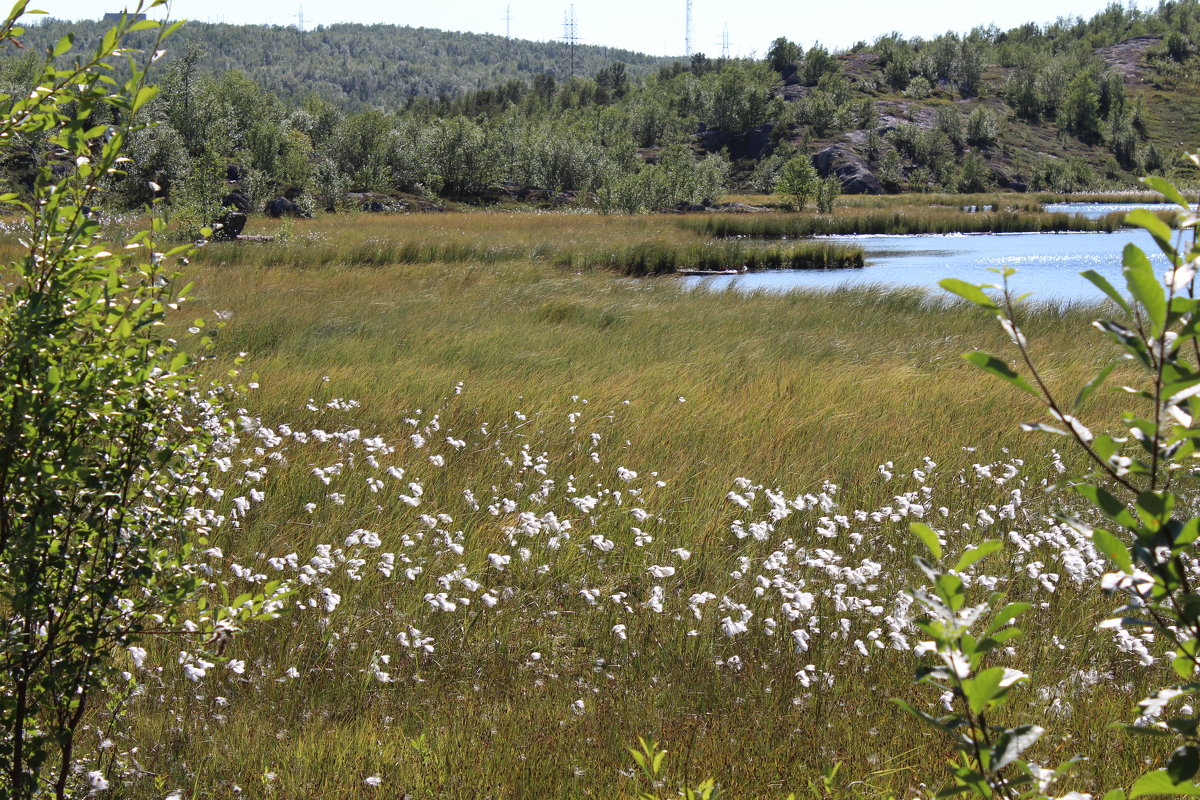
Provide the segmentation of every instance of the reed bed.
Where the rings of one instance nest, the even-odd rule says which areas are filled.
[[[918,209],[934,207],[966,210],[987,208],[994,211],[1036,213],[1042,211],[1042,202],[1039,198],[1015,193],[929,194],[905,193],[892,195],[846,195],[838,198],[838,205],[844,208],[863,209],[884,209],[907,208]]]
[[[1130,191],[1096,192],[1064,193],[1040,192],[1032,193],[1029,197],[1045,204],[1052,203],[1152,203],[1165,202],[1160,194],[1149,190],[1143,191],[1130,190]],[[1195,195],[1196,191],[1183,189],[1185,195]]]
[[[701,234],[717,237],[795,238],[828,235],[883,234],[887,235],[1091,231],[1113,232],[1121,226],[1111,218],[1092,220],[1068,213],[983,212],[973,213],[935,208],[907,209],[889,210],[844,210],[828,215],[808,213],[739,215],[727,214],[681,219],[680,225]]]
[[[580,248],[556,252],[548,260],[556,266],[577,270],[610,269],[626,275],[637,276],[670,274],[685,270],[702,271],[741,270],[745,271],[856,268],[864,266],[863,249],[856,246],[836,245],[819,242],[806,242],[787,245],[753,245],[737,242],[714,242],[687,246],[665,246],[659,243],[642,243],[615,251]]]
[[[674,217],[600,217],[535,214],[459,214],[434,216],[392,215],[385,217],[351,217],[350,227],[357,235],[343,236],[332,226],[345,224],[345,218],[304,221],[288,225],[259,223],[256,229],[273,237],[268,241],[212,242],[198,253],[197,263],[272,268],[382,267],[392,265],[462,264],[495,265],[522,262],[542,262],[570,270],[611,270],[629,276],[670,274],[682,270],[741,270],[846,268],[863,266],[863,252],[858,247],[817,242],[783,245],[714,242],[700,234],[677,228]]]

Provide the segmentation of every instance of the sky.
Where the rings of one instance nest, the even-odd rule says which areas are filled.
[[[907,36],[934,36],[949,30],[960,32],[992,23],[1006,29],[1027,22],[1047,23],[1063,16],[1089,16],[1108,5],[1108,0],[1008,0],[1004,3],[963,0],[759,0],[742,5],[721,0],[693,0],[693,51],[719,56],[727,25],[731,56],[762,56],[775,37],[784,36],[807,47],[818,41],[831,48],[841,48],[897,30]],[[296,25],[302,8],[306,29],[339,22],[382,23],[504,35],[507,27],[513,37],[537,40],[562,39],[565,19],[572,4],[567,0],[444,0],[440,2],[405,0],[214,0],[173,0],[171,17],[236,24]],[[575,0],[573,6],[580,43],[624,48],[655,55],[678,55],[685,52],[685,0]],[[104,11],[121,11],[129,0],[34,0],[30,5],[61,19],[95,19]]]

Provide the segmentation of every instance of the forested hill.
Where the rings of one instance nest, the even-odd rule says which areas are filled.
[[[306,33],[280,27],[189,24],[170,41],[171,54],[153,77],[163,91],[143,115],[157,124],[133,136],[128,174],[112,184],[114,203],[137,208],[162,191],[179,219],[184,210],[206,222],[235,183],[247,206],[259,209],[282,194],[307,209],[424,207],[444,200],[484,203],[545,198],[616,212],[702,206],[731,190],[770,192],[788,163],[808,161],[825,177],[837,176],[844,192],[1077,190],[1136,186],[1136,178],[1149,172],[1196,185],[1200,171],[1181,156],[1200,147],[1200,0],[1167,0],[1150,12],[1114,4],[1093,17],[920,39],[889,35],[839,53],[778,37],[762,60],[693,58],[682,62],[590,47],[578,47],[573,78],[564,45],[388,26],[339,25]],[[0,60],[0,94],[25,97],[40,76],[40,59],[63,33],[74,31],[76,50],[87,50],[100,25],[52,22],[33,27],[23,55]],[[25,157],[0,166],[0,185],[28,186],[32,170],[56,158],[44,142],[30,140]]]
[[[168,59],[198,47],[206,54],[198,63],[202,73],[218,75],[237,69],[284,101],[296,101],[312,94],[347,110],[366,108],[397,109],[413,96],[454,97],[471,90],[499,85],[514,79],[530,80],[543,72],[561,81],[571,74],[571,50],[565,43],[528,41],[497,36],[390,25],[337,24],[303,32],[291,27],[258,25],[248,26],[189,22],[173,37]],[[617,61],[624,63],[630,75],[646,75],[669,61],[629,51],[579,44],[575,49],[575,73],[589,76]],[[98,39],[105,27],[99,22],[68,22],[50,20],[31,26],[24,40],[30,51],[43,52],[67,32],[75,32],[78,45],[87,46]]]

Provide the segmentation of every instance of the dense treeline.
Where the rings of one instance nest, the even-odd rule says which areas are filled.
[[[1150,12],[1114,5],[1089,20],[1073,19],[1003,31],[991,27],[924,40],[891,34],[839,54],[777,38],[763,61],[719,60],[697,55],[685,63],[585,47],[578,50],[577,76],[563,75],[563,46],[386,26],[341,25],[306,33],[284,28],[187,25],[159,74],[162,92],[149,111],[158,124],[136,135],[128,175],[111,186],[115,200],[132,207],[150,201],[153,182],[184,218],[212,219],[233,188],[254,209],[283,194],[303,210],[363,206],[385,208],[449,198],[476,202],[509,198],[583,202],[606,211],[632,212],[711,203],[730,187],[770,193],[788,161],[816,154],[821,175],[835,174],[853,191],[986,191],[1003,188],[1063,191],[1129,183],[1134,173],[1172,170],[1159,143],[1187,135],[1158,119],[1145,100],[1145,84],[1195,92],[1200,20],[1199,0],[1178,0]],[[32,50],[0,61],[0,88],[17,95],[29,90],[38,56]],[[3,165],[16,184],[53,155],[29,141],[28,156]],[[32,28],[28,42],[49,48],[68,25],[54,21]],[[1104,49],[1140,36],[1122,62]],[[79,46],[98,33],[96,23],[74,27]]]
[[[476,89],[496,86],[513,79],[529,80],[542,73],[565,79],[571,75],[571,49],[563,42],[538,42],[488,35],[389,25],[336,24],[302,32],[293,27],[188,22],[173,39],[167,63],[199,45],[207,54],[199,68],[206,75],[219,76],[230,71],[239,71],[287,103],[295,103],[313,94],[345,110],[401,107],[414,96],[451,97]],[[645,74],[657,68],[665,59],[613,48],[579,45],[574,48],[576,75],[590,75],[616,61],[626,64],[631,74]],[[23,40],[30,51],[44,52],[68,32],[74,32],[80,45],[92,46],[106,30],[101,22],[67,22],[53,19],[30,27]]]

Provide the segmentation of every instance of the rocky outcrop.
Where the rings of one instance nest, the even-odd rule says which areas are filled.
[[[222,200],[221,204],[222,208],[235,210],[244,214],[251,210],[251,205],[250,201],[243,192],[236,190],[227,194]]]
[[[884,190],[881,181],[870,169],[866,162],[852,151],[844,147],[833,145],[819,152],[814,159],[814,163],[821,177],[837,176],[842,185],[842,191],[847,194],[882,194]]]
[[[292,200],[281,196],[269,201],[266,206],[266,211],[272,218],[280,218],[284,216],[302,216],[301,208]]]
[[[771,136],[776,123],[769,122],[737,133],[722,129],[701,127],[696,136],[697,141],[705,152],[719,152],[725,149],[732,160],[747,159],[758,160],[768,154],[772,147]]]

